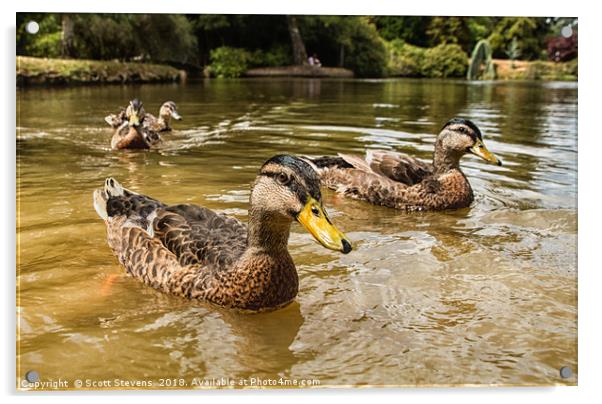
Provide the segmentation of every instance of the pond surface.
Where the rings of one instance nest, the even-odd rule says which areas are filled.
[[[38,371],[42,380],[101,380],[119,378],[149,381],[157,388],[164,378],[184,378],[189,387],[193,379],[287,379],[322,385],[445,385],[468,384],[523,385],[575,384],[577,380],[577,185],[577,84],[395,80],[342,80],[271,79],[207,81],[177,85],[116,86],[18,90],[17,144],[18,184],[18,381],[29,369]],[[278,153],[309,154],[361,153],[370,148],[392,149],[430,160],[436,133],[447,119],[458,115],[473,119],[482,130],[487,147],[505,162],[501,168],[467,155],[461,164],[477,195],[471,208],[447,212],[410,214],[347,199],[324,190],[324,202],[334,221],[354,242],[357,250],[345,256],[322,248],[295,223],[289,247],[301,278],[297,301],[280,311],[255,315],[236,314],[160,293],[127,276],[107,246],[105,228],[92,207],[92,191],[112,175],[129,188],[170,203],[196,203],[246,220],[250,185],[263,161]],[[148,152],[110,151],[111,132],[102,118],[137,96],[153,114],[164,100],[174,100],[185,120],[177,122],[160,150]],[[570,366],[574,374],[566,380],[558,375],[561,366]]]

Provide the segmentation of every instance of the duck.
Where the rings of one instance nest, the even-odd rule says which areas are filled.
[[[152,198],[126,189],[113,178],[106,178],[104,186],[93,191],[93,203],[96,211],[106,225],[108,245],[128,274],[157,290],[229,309],[254,312],[272,310],[286,306],[295,299],[299,288],[299,278],[292,258],[287,248],[292,221],[298,221],[323,247],[347,254],[352,250],[351,242],[331,221],[322,203],[319,178],[311,166],[299,157],[288,155],[277,155],[266,161],[261,167],[252,187],[250,198],[249,218],[246,224],[233,217],[217,213],[207,208],[191,204],[169,205]]]
[[[111,142],[111,148],[115,150],[124,149],[149,149],[159,144],[162,140],[159,134],[155,131],[141,124],[146,116],[142,103],[137,99],[132,99],[124,112],[124,120],[115,130]]]
[[[182,120],[182,116],[178,112],[176,103],[172,101],[165,101],[160,108],[158,118],[149,113],[145,113],[144,118],[141,120],[143,127],[155,132],[167,132],[172,130],[170,125],[171,119]],[[107,115],[104,119],[111,127],[115,129],[120,127],[128,120],[127,115],[127,109],[122,108],[119,113]]]
[[[409,211],[436,211],[469,207],[474,199],[472,187],[460,166],[460,159],[467,154],[472,154],[501,167],[502,161],[486,148],[481,131],[472,121],[462,118],[453,118],[445,123],[435,141],[434,156],[431,164],[402,153],[383,150],[369,150],[362,156],[342,154],[306,159],[317,172],[323,185],[347,197],[363,200],[375,205]]]

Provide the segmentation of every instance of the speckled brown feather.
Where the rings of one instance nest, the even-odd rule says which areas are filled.
[[[336,169],[327,169],[321,170],[322,183],[326,186],[352,198],[368,201],[373,204],[410,211],[439,210],[467,207],[473,200],[473,192],[463,173],[459,170],[453,170],[441,176],[429,176],[416,185],[409,186],[395,181],[380,174],[352,168]]]
[[[474,199],[472,188],[460,167],[460,159],[467,153],[473,153],[500,166],[502,162],[484,147],[481,132],[473,122],[462,118],[453,118],[446,123],[436,138],[432,165],[403,154],[389,151],[368,151],[365,157],[339,154],[338,157],[327,156],[307,159],[321,177],[322,184],[350,197],[367,201],[374,204],[411,211],[418,210],[441,210],[468,207]]]
[[[298,292],[298,277],[293,261],[286,248],[261,249],[250,246],[247,239],[247,227],[237,219],[218,214],[208,209],[193,205],[183,205],[167,206],[151,198],[124,189],[114,180],[108,179],[104,191],[98,190],[95,194],[95,203],[107,205],[96,208],[106,214],[108,242],[112,250],[129,274],[160,291],[212,303],[224,307],[255,311],[278,308],[291,302]]]
[[[432,174],[434,170],[432,164],[430,164],[404,154],[386,151],[368,151],[366,157],[371,169],[375,172],[393,180],[411,186],[419,183]]]
[[[165,120],[158,118],[151,114],[147,113],[143,122],[144,127],[156,132],[168,132],[172,130],[171,128]]]
[[[111,142],[111,147],[116,150],[123,149],[149,149],[161,143],[161,138],[159,134],[143,127],[137,127],[129,126],[126,122],[114,132]]]

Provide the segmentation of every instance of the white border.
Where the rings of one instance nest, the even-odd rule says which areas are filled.
[[[23,394],[14,392],[15,336],[14,310],[15,218],[15,101],[14,97],[15,75],[15,11],[120,12],[314,14],[486,15],[579,16],[579,188],[579,386],[550,388],[436,389],[377,389],[289,391],[181,392],[174,399],[197,403],[201,400],[228,402],[238,399],[266,402],[305,402],[309,399],[321,401],[336,399],[359,403],[371,398],[397,402],[406,399],[424,402],[469,403],[504,403],[517,399],[542,399],[549,403],[578,402],[600,396],[598,389],[600,370],[600,293],[602,268],[597,251],[600,247],[600,212],[602,200],[599,160],[602,149],[600,83],[602,47],[596,43],[600,38],[601,17],[592,1],[570,1],[548,0],[544,2],[530,2],[523,0],[507,0],[496,2],[447,0],[409,2],[386,0],[330,0],[276,1],[260,0],[203,1],[184,1],[172,0],[158,4],[142,1],[104,0],[100,2],[87,0],[67,1],[20,0],[5,2],[3,6],[4,61],[0,65],[2,70],[3,107],[0,112],[4,131],[1,136],[2,141],[3,165],[2,185],[5,191],[0,203],[4,216],[0,244],[5,262],[3,313],[8,325],[1,334],[4,362],[0,369],[4,387],[2,391],[10,403],[14,400],[32,401],[37,398],[52,403],[84,398],[90,402],[104,402],[108,399],[125,401],[142,394],[144,401],[162,403],[173,392],[122,393],[118,392],[74,394]]]

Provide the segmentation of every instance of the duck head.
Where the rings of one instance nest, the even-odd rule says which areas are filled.
[[[128,106],[126,109],[126,115],[130,127],[135,127],[139,126],[145,115],[145,112],[141,101],[136,98],[130,101]]]
[[[182,119],[181,115],[177,111],[177,107],[174,101],[168,101],[163,103],[160,109],[159,114],[160,118],[164,120],[164,122],[169,123],[172,118],[176,120],[180,120]]]
[[[294,156],[288,155],[277,155],[265,162],[258,175],[251,194],[251,214],[269,219],[264,220],[271,226],[277,226],[277,223],[282,223],[288,227],[293,220],[298,222],[322,245],[327,248],[345,253],[349,253],[352,249],[351,243],[345,235],[334,226],[323,206],[320,190],[320,179],[308,163]]]
[[[453,118],[445,124],[437,138],[435,148],[435,167],[442,166],[457,166],[461,157],[468,153],[473,154],[488,162],[501,166],[503,162],[487,149],[483,141],[482,134],[479,128],[471,120],[460,118]]]

